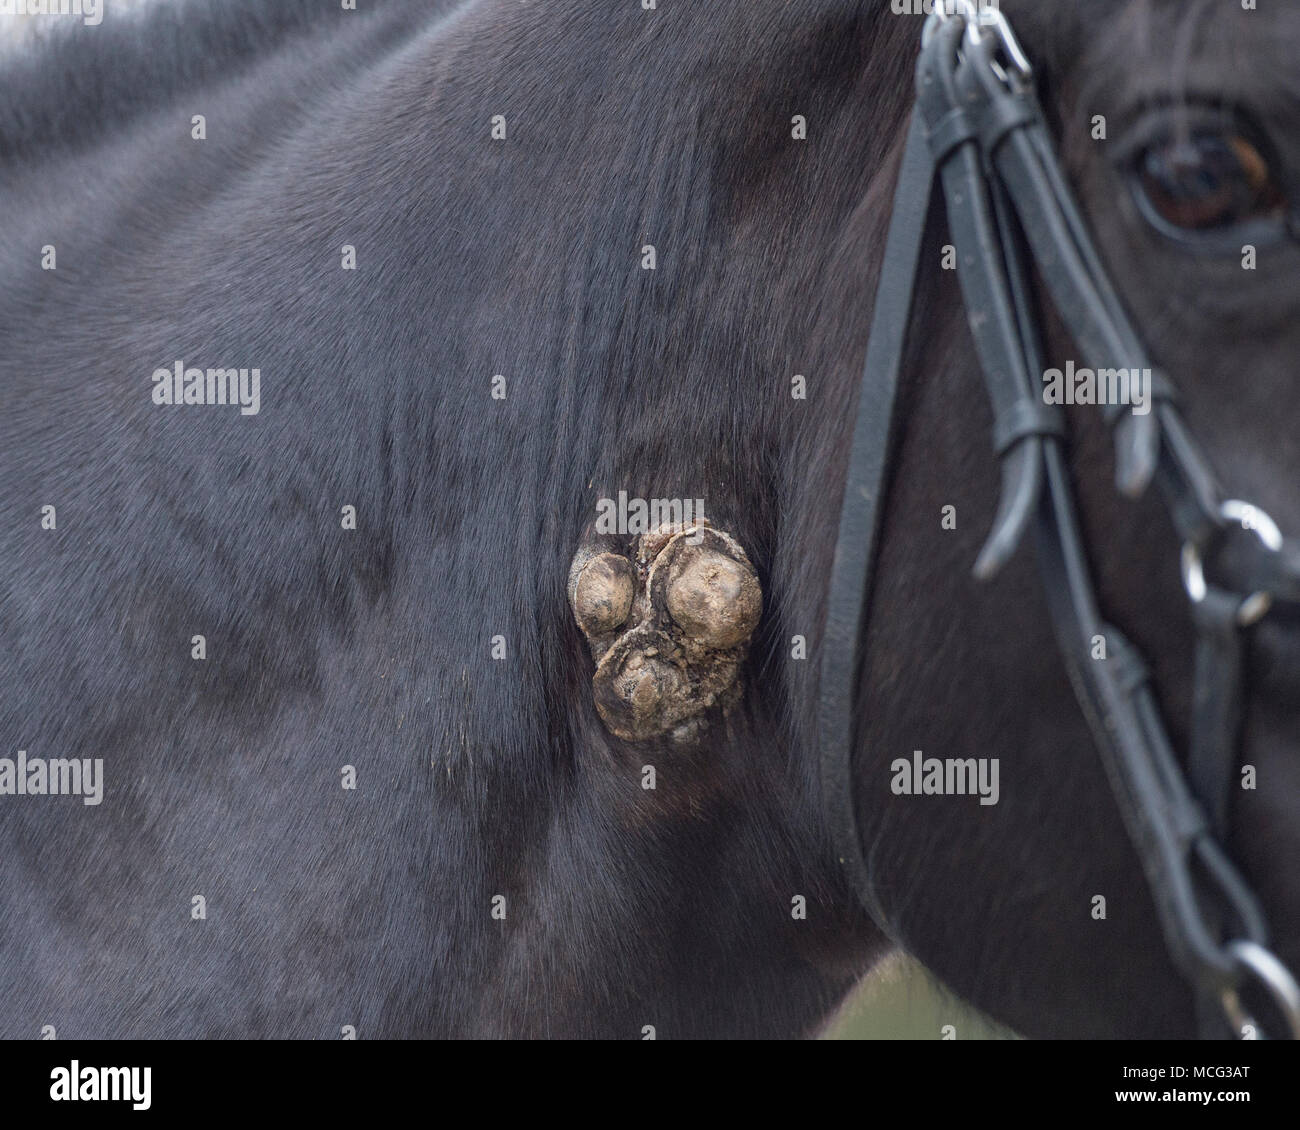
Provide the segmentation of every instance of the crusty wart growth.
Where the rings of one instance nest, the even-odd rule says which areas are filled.
[[[603,721],[613,735],[631,742],[665,736],[684,744],[702,736],[710,710],[724,710],[740,697],[739,671],[762,610],[762,589],[746,554],[734,539],[702,522],[658,527],[638,540],[633,561],[618,553],[579,549],[570,569],[568,592],[575,619],[589,642],[597,667],[593,679],[594,702]]]

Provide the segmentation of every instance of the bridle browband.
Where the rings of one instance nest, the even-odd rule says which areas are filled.
[[[1264,992],[1290,1038],[1300,1038],[1300,986],[1268,946],[1267,925],[1258,901],[1224,850],[1230,794],[1239,758],[1246,632],[1279,604],[1300,606],[1300,542],[1284,539],[1268,515],[1245,503],[1224,500],[1206,459],[1186,428],[1169,381],[1153,367],[1105,272],[1057,159],[1033,85],[1032,68],[1004,16],[964,0],[947,0],[926,22],[916,74],[916,96],[877,294],[843,500],[822,652],[819,739],[824,793],[837,852],[865,909],[882,929],[892,934],[863,852],[853,799],[854,704],[894,433],[894,417],[921,250],[936,173],[942,187],[962,294],[991,406],[1003,488],[994,527],[975,565],[975,576],[987,580],[1007,562],[1031,526],[1058,645],[1155,902],[1169,954],[1196,993],[1201,1034],[1206,1037],[1261,1034],[1238,993],[1249,984]],[[1177,763],[1142,656],[1099,611],[1074,508],[1060,409],[1046,405],[1041,386],[1044,369],[1030,276],[1031,260],[1088,367],[1154,372],[1149,415],[1108,406],[1120,491],[1133,498],[1157,481],[1183,543],[1182,568],[1197,634],[1192,728],[1186,776]],[[1104,658],[1092,658],[1097,637],[1104,641]]]

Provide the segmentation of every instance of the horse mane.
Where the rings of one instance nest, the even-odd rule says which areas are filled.
[[[337,0],[178,0],[166,3],[152,0],[136,11],[113,10],[105,0],[103,23],[88,27],[79,16],[35,17],[32,36],[0,53],[0,83],[7,95],[0,103],[0,160],[8,162],[53,149],[73,149],[172,101],[179,95],[212,80],[232,78],[294,41],[338,31],[351,22],[398,31],[430,10],[416,0],[368,0],[355,11],[344,10]]]

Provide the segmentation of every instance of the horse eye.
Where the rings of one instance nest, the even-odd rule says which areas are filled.
[[[1153,215],[1165,224],[1184,232],[1205,232],[1228,228],[1248,221],[1278,217],[1288,204],[1267,160],[1254,143],[1241,135],[1202,131],[1177,140],[1169,138],[1146,147],[1138,154],[1136,172],[1138,190]]]

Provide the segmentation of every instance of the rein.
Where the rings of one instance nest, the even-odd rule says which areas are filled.
[[[875,305],[834,558],[822,657],[819,741],[825,803],[837,853],[864,908],[886,933],[892,933],[863,854],[853,796],[854,705],[896,424],[894,418],[927,214],[936,182],[942,190],[963,299],[995,421],[993,438],[1002,478],[997,517],[973,571],[988,580],[1008,561],[1031,528],[1058,647],[1150,888],[1170,957],[1196,993],[1201,1036],[1209,1038],[1263,1034],[1240,996],[1251,985],[1275,1010],[1279,1037],[1300,1038],[1300,985],[1269,947],[1267,923],[1259,902],[1224,849],[1232,782],[1239,762],[1247,632],[1279,605],[1300,606],[1300,542],[1285,538],[1262,509],[1224,496],[1202,450],[1185,426],[1172,383],[1155,370],[1108,277],[1054,153],[1050,132],[1033,88],[1033,69],[1004,15],[958,0],[927,19],[916,74],[916,96]],[[1099,610],[1075,510],[1066,455],[1063,413],[1044,402],[1042,348],[1031,282],[1033,264],[1088,366],[1153,372],[1152,411],[1140,416],[1117,404],[1108,406],[1120,492],[1134,498],[1156,481],[1182,542],[1181,568],[1197,634],[1192,728],[1185,775],[1174,752],[1142,657]],[[1091,658],[1095,637],[1104,638],[1106,657]]]

